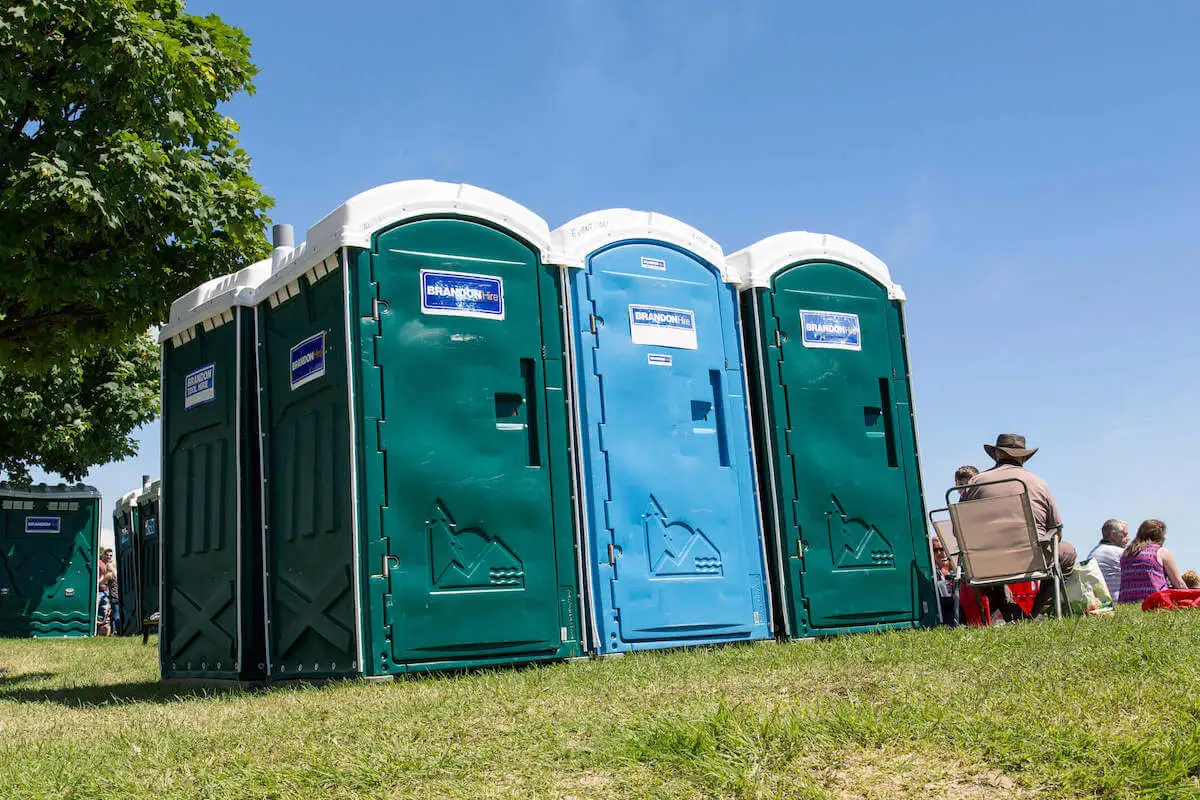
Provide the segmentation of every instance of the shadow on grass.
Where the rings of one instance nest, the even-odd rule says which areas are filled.
[[[103,707],[142,703],[166,704],[191,699],[222,697],[238,694],[255,693],[261,687],[227,686],[183,686],[167,684],[157,681],[145,681],[42,689],[8,687],[5,682],[0,682],[0,700],[27,703],[52,703],[72,707]],[[31,673],[9,679],[16,683],[23,679],[29,680],[50,678],[55,676],[45,673]]]
[[[10,675],[2,669],[0,669],[0,695],[10,688],[34,681],[44,680],[53,677],[53,673],[45,672],[23,673],[14,675]]]

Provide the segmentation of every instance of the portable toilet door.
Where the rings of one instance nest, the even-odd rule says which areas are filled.
[[[273,679],[352,674],[380,676],[415,671],[581,655],[572,515],[563,335],[557,270],[546,266],[549,232],[544,220],[510,200],[474,187],[429,181],[407,181],[378,187],[352,198],[308,231],[307,241],[282,258],[259,291],[258,309],[268,613],[268,678]]]
[[[120,497],[116,502],[113,515],[115,554],[118,584],[119,630],[113,631],[117,635],[131,635],[140,631],[140,620],[138,606],[138,575],[135,542],[138,520],[136,500],[141,491],[133,490]]]
[[[81,484],[73,486],[40,484],[26,487],[0,482],[0,637],[78,637],[94,635],[96,627],[99,562],[98,540],[100,526],[101,496],[95,488]]]
[[[902,307],[904,295],[880,260],[862,248],[834,236],[795,232],[769,237],[728,257],[739,276],[758,432],[763,508],[782,615],[789,636],[805,637],[871,629],[934,624],[938,616],[925,525]]]
[[[580,486],[585,502],[586,559],[595,648],[602,653],[766,638],[771,634],[763,547],[757,515],[735,289],[729,282],[722,251],[711,239],[681,222],[659,214],[617,209],[584,214],[551,234],[556,261],[568,268],[581,464]]]
[[[271,271],[269,258],[205,284],[173,303],[167,325],[159,332],[162,351],[163,466],[160,534],[162,586],[159,641],[162,678],[253,681],[264,677],[263,578],[254,326],[254,290]]]
[[[139,631],[141,623],[160,611],[160,503],[161,479],[155,479],[144,488],[137,500],[139,524],[135,546],[137,551],[139,611]]]

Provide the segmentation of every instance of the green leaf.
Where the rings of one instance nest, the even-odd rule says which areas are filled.
[[[86,356],[73,357],[35,376],[0,367],[0,470],[19,483],[28,479],[29,469],[35,466],[73,481],[81,479],[90,467],[118,460],[136,452],[136,441],[131,434],[158,415],[158,347],[148,335],[142,335],[123,345]]]
[[[0,135],[0,362],[6,370],[33,374],[63,360],[128,343],[151,325],[163,323],[171,301],[212,277],[236,270],[268,254],[266,211],[274,204],[253,178],[250,160],[236,140],[237,127],[217,106],[238,94],[253,92],[249,38],[217,17],[186,14],[180,0],[56,0],[11,3],[0,19]]]

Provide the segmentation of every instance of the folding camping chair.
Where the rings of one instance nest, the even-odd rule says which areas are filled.
[[[998,480],[954,487],[945,492],[950,529],[942,540],[947,552],[951,553],[950,539],[958,553],[958,569],[956,573],[967,586],[978,589],[1032,580],[1051,580],[1054,587],[1055,615],[1061,619],[1064,605],[1062,599],[1064,583],[1058,561],[1058,536],[1052,537],[1049,557],[1039,540],[1026,485],[1018,478],[1006,478]],[[968,489],[1012,483],[1012,494],[962,500],[961,495]],[[934,511],[930,516],[938,536],[944,536],[943,531],[933,519]],[[951,502],[951,496],[957,492],[960,498],[957,502]]]

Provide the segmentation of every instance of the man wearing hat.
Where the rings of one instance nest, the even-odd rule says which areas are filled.
[[[985,452],[995,461],[995,466],[974,477],[963,494],[963,500],[1009,495],[1020,492],[1019,485],[1011,482],[989,485],[979,485],[1011,478],[1021,479],[1027,489],[1039,539],[1049,556],[1052,551],[1052,541],[1056,536],[1059,540],[1058,562],[1064,578],[1073,574],[1077,556],[1075,548],[1069,543],[1062,540],[1062,522],[1052,493],[1044,480],[1024,467],[1025,462],[1037,452],[1037,448],[1027,449],[1024,435],[1012,434],[1000,434],[993,445],[984,445]],[[985,591],[993,608],[999,611],[1009,620],[1022,618],[1024,614],[1013,601],[1006,587],[993,587]],[[1036,618],[1048,614],[1054,607],[1054,590],[1052,580],[1043,580],[1041,584],[1030,615]]]

